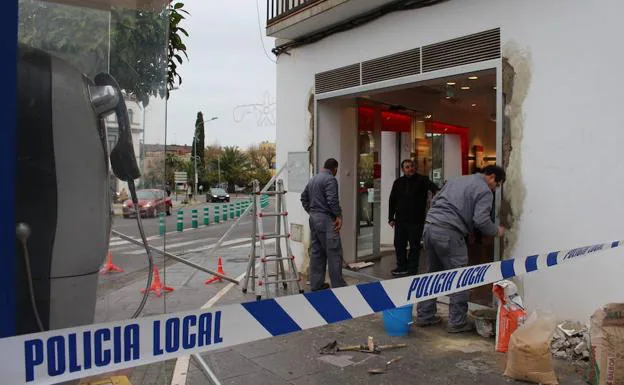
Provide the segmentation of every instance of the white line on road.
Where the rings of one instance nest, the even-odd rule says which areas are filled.
[[[190,360],[190,356],[182,356],[176,360],[174,371],[172,377],[171,385],[186,385],[189,366]],[[212,307],[236,285],[233,283],[229,283],[207,302],[200,309],[206,309]],[[246,272],[240,275],[235,279],[240,282],[244,276],[245,276]],[[256,267],[258,268],[258,264]]]
[[[167,250],[169,250],[174,249],[193,244],[206,241],[206,239],[195,239],[195,240],[183,242],[175,243],[166,243],[165,248]],[[138,250],[126,253],[126,254],[131,255],[136,255],[145,254],[145,250],[143,249],[139,249],[141,250]]]

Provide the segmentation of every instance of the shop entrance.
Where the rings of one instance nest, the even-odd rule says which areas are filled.
[[[389,197],[393,181],[401,175],[400,164],[403,159],[415,160],[418,174],[426,175],[440,187],[452,178],[477,172],[486,165],[496,163],[500,140],[497,134],[497,82],[496,69],[469,72],[425,81],[392,89],[370,91],[340,99],[348,107],[350,119],[345,119],[344,109],[341,120],[342,139],[340,143],[342,163],[347,169],[339,179],[342,187],[352,191],[353,204],[354,242],[351,255],[344,254],[347,262],[374,260],[375,266],[363,271],[381,278],[391,278],[390,271],[395,267],[394,232],[388,224]],[[483,237],[479,233],[469,236],[469,264],[479,264],[497,259],[499,251],[493,238]],[[348,178],[350,160],[343,157],[348,138],[355,139],[357,150],[347,156],[355,160],[353,178]],[[491,304],[490,288],[485,287],[472,294],[472,301]],[[421,251],[420,269],[423,273],[426,268],[426,255]],[[344,134],[346,129],[356,131],[357,135]],[[345,194],[341,194],[341,201],[351,200]],[[325,119],[320,109],[319,118],[321,122]],[[352,187],[343,183],[353,183]]]

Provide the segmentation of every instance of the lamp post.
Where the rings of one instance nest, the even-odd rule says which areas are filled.
[[[193,142],[193,147],[194,169],[194,185],[193,187],[195,199],[197,198],[198,173],[197,168],[197,158],[196,143],[198,139],[197,136],[197,129],[200,123],[196,123],[195,129],[196,128],[194,137]],[[209,119],[202,122],[201,123],[205,123],[218,119],[218,117],[213,117]]]

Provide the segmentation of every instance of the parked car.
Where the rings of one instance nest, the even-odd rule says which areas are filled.
[[[210,188],[206,195],[206,202],[230,202],[230,197],[228,193],[223,189],[221,188]]]
[[[167,215],[171,215],[172,209],[172,202],[170,196],[169,198],[164,190],[154,189],[145,189],[141,190],[137,190],[137,195],[141,217],[154,217],[163,211]],[[136,215],[136,211],[133,204],[132,200],[129,199],[123,202],[123,217],[126,218]]]

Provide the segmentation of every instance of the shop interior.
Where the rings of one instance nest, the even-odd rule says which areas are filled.
[[[357,166],[357,257],[358,261],[378,260],[375,266],[363,271],[381,278],[391,278],[390,272],[395,266],[393,239],[393,230],[388,224],[388,201],[393,181],[401,175],[400,164],[403,159],[411,158],[416,162],[417,172],[427,176],[440,187],[448,180],[458,176],[470,174],[489,164],[496,164],[496,71],[492,70],[464,74],[422,83],[415,87],[368,93],[357,98],[358,153]],[[469,265],[493,261],[495,238],[477,236],[468,239]],[[488,304],[492,297],[487,286],[472,294],[472,301]],[[421,272],[426,271],[426,256],[421,252],[420,265]]]

